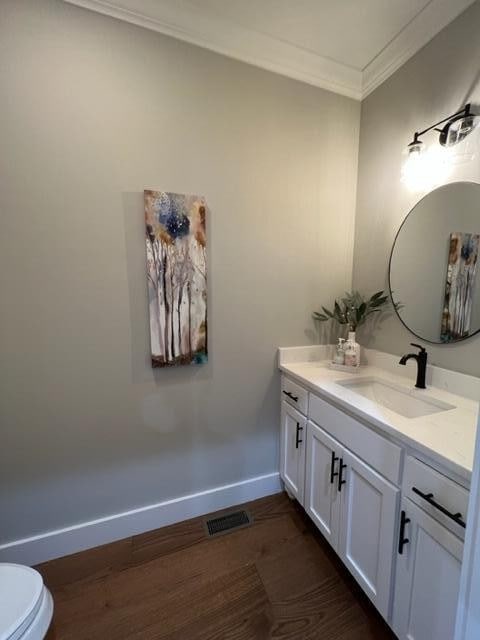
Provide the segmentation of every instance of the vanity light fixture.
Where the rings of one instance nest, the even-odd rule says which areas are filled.
[[[471,111],[471,104],[466,104],[464,108],[432,125],[419,132],[415,132],[412,142],[408,145],[407,150],[409,155],[419,155],[422,151],[424,147],[424,143],[420,138],[432,130],[439,133],[438,142],[445,147],[450,147],[462,141],[474,128],[476,124],[475,119],[475,115]],[[441,124],[443,127],[439,128]]]
[[[420,134],[416,132],[414,135],[414,137],[413,141],[409,143],[407,149],[409,156],[417,156],[422,152],[424,144],[418,137]]]
[[[421,131],[415,132],[412,140],[405,151],[406,158],[402,165],[402,181],[411,192],[429,191],[446,182],[452,173],[455,166],[471,160],[472,155],[468,140],[464,145],[455,146],[464,141],[467,136],[473,131],[480,120],[480,116],[473,114],[469,103],[461,109]],[[435,137],[431,144],[421,138],[431,131],[437,132],[439,138]]]

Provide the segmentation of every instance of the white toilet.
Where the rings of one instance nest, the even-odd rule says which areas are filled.
[[[35,570],[26,566],[12,564],[0,563],[0,640],[43,640],[47,633],[53,614],[53,601],[50,593],[44,584],[41,575]]]

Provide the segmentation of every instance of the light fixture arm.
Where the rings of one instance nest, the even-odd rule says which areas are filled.
[[[438,126],[447,122],[453,122],[459,118],[471,116],[473,115],[471,112],[471,104],[467,103],[464,108],[457,112],[441,120],[419,132],[415,132],[413,142],[410,144],[417,144],[420,142],[419,138],[430,131],[435,130],[441,133],[443,132],[443,129],[438,129]]]

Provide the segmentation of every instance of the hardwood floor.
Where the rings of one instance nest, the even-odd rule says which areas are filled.
[[[38,567],[53,595],[55,606],[53,624],[47,640],[241,640],[265,639],[294,640],[394,640],[394,636],[300,507],[283,493],[247,504],[254,519],[253,526],[214,538],[206,538],[201,517],[43,564]]]

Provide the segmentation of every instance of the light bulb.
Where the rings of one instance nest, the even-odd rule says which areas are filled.
[[[402,167],[402,173],[401,180],[409,190],[415,192],[428,191],[445,182],[448,178],[452,170],[452,159],[449,150],[436,145],[426,149],[421,153],[417,152],[409,153]]]
[[[409,144],[407,148],[407,152],[409,156],[417,156],[421,154],[423,150],[424,146],[422,141],[417,138],[416,134],[415,137],[413,141]]]

